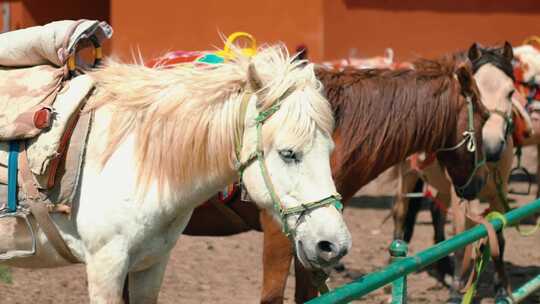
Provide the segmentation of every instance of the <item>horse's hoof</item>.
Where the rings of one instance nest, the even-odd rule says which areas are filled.
[[[454,296],[452,297],[450,297],[446,302],[446,304],[461,304],[462,300],[462,297]]]
[[[495,303],[498,304],[509,304],[511,303],[507,300],[509,296],[508,290],[505,288],[501,286],[499,286],[495,288]]]
[[[458,290],[451,287],[448,300],[445,302],[448,304],[461,304],[462,302],[463,294],[461,294]]]

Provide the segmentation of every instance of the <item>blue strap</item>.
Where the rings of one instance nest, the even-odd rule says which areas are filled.
[[[8,170],[8,201],[7,206],[8,212],[15,212],[17,209],[17,195],[18,189],[17,184],[18,162],[19,146],[19,142],[15,141],[11,141],[9,144]]]

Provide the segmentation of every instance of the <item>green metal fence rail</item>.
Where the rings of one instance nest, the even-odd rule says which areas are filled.
[[[405,257],[401,257],[388,266],[376,272],[371,273],[308,302],[308,304],[346,303],[359,298],[398,279],[427,266],[433,263],[455,251],[486,236],[487,232],[483,225],[478,225],[473,228],[435,245],[413,256]],[[504,216],[507,222],[506,228],[516,224],[521,220],[526,217],[540,211],[540,198],[530,203],[507,213]],[[540,287],[540,274],[513,293],[514,299],[521,299],[534,292],[535,288]],[[498,231],[502,229],[504,223],[498,218],[490,221],[494,228]],[[518,303],[515,301],[507,303]]]

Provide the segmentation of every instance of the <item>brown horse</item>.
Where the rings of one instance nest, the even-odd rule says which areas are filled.
[[[337,187],[346,202],[363,186],[386,169],[418,151],[437,152],[438,161],[446,165],[460,195],[469,198],[475,197],[482,185],[487,173],[486,167],[479,164],[483,161],[481,131],[486,118],[486,110],[479,101],[479,93],[470,70],[466,65],[459,65],[453,60],[445,59],[438,61],[421,60],[415,63],[416,70],[405,69],[393,70],[352,70],[337,71],[318,69],[318,76],[325,88],[325,92],[335,112],[336,124],[334,135],[336,147],[332,157],[332,168]],[[283,295],[293,251],[291,244],[271,217],[249,204],[239,203],[240,195],[236,194],[228,204],[224,205],[213,199],[195,211],[185,233],[193,235],[227,235],[254,229],[264,231],[264,277],[261,303],[279,303],[283,301]],[[317,291],[311,288],[298,289],[298,287],[311,285],[311,274],[296,263],[297,284],[296,301],[303,302],[317,295]],[[467,151],[467,140],[477,145],[473,152]],[[467,126],[468,115],[473,115],[474,126]],[[462,134],[469,129],[473,136],[464,139]],[[228,214],[228,222],[220,221],[223,213]]]
[[[419,179],[424,181],[437,190],[435,199],[446,211],[452,206],[453,216],[453,227],[456,234],[462,232],[473,224],[465,218],[464,208],[466,204],[459,205],[459,201],[452,193],[452,184],[447,179],[443,168],[436,161],[421,168],[406,168],[410,165],[405,163],[400,166],[400,188],[394,206],[394,238],[410,241],[415,218],[418,211],[418,203],[408,199],[405,194],[412,192]],[[496,48],[477,48],[474,62],[481,62],[474,70],[480,71],[474,75],[478,83],[491,83],[491,92],[482,93],[483,103],[490,111],[507,117],[511,115],[514,107],[522,107],[518,101],[521,97],[514,87],[514,77],[512,65],[513,54],[511,45],[507,43],[504,47]],[[514,142],[513,138],[524,138],[527,134],[516,134],[521,128],[514,128],[514,135],[508,132],[511,128],[500,125],[498,129],[494,124],[490,124],[490,131],[494,134],[503,133],[505,145],[501,148],[493,149],[501,154],[487,158],[489,162],[490,178],[478,196],[489,202],[491,211],[508,212],[507,194],[508,190],[508,180],[512,166]],[[497,234],[501,255],[494,259],[496,273],[494,280],[496,298],[507,298],[510,288],[504,265],[504,252],[505,242],[502,232]],[[450,301],[461,304],[461,295],[459,291],[465,284],[463,275],[468,273],[467,269],[462,268],[463,263],[464,251],[460,250],[454,254],[456,265],[452,274],[454,280],[451,286]],[[444,241],[444,232],[445,214],[432,209],[433,221],[435,232],[435,242]],[[485,144],[491,138],[484,132],[483,140]],[[439,273],[439,279],[444,279],[444,273]],[[525,113],[522,108],[515,113]],[[499,142],[500,134],[493,140]],[[450,267],[444,267],[439,268],[448,271]],[[512,121],[518,121],[516,115]],[[506,120],[499,118],[500,123]],[[409,212],[408,206],[413,207]],[[527,133],[525,129],[520,132]]]

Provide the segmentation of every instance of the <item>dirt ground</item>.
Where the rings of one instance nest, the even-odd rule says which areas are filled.
[[[262,248],[262,234],[254,231],[231,237],[182,237],[173,252],[168,266],[161,293],[159,303],[258,303],[262,276],[261,253]],[[392,221],[380,224],[388,214],[392,201],[390,197],[377,198],[362,196],[355,199],[351,207],[345,210],[344,215],[353,236],[353,246],[351,251],[343,260],[347,270],[340,273],[333,273],[330,280],[331,287],[336,287],[385,266],[388,257],[387,248],[391,241]],[[0,283],[0,303],[31,303],[35,304],[48,303],[62,304],[67,303],[88,303],[84,266],[74,266],[58,269],[33,270],[23,269],[13,269],[13,284]],[[512,286],[517,287],[540,272],[540,232],[528,238],[520,237],[514,229],[508,229],[505,234],[507,240],[506,267],[510,275]],[[442,303],[448,297],[447,289],[439,283],[424,270],[408,277],[409,303]],[[416,228],[409,252],[413,254],[432,245],[433,233],[429,211],[422,211],[419,215],[419,223]],[[493,277],[491,265],[481,279],[479,295],[480,303],[493,303],[491,282]],[[388,297],[383,290],[379,290],[358,301],[362,303],[388,303]],[[526,149],[524,163],[534,173],[536,154],[534,149]],[[286,303],[294,303],[294,274],[289,277],[286,293]],[[513,196],[519,205],[532,200],[533,196]],[[389,191],[394,187],[389,183],[382,186],[380,182],[374,186],[380,190]],[[524,303],[540,303],[540,291]],[[477,203],[475,207],[481,210],[486,205]],[[523,184],[512,184],[516,187],[524,187]],[[447,226],[448,235],[451,225]],[[527,225],[523,228],[532,228]]]

